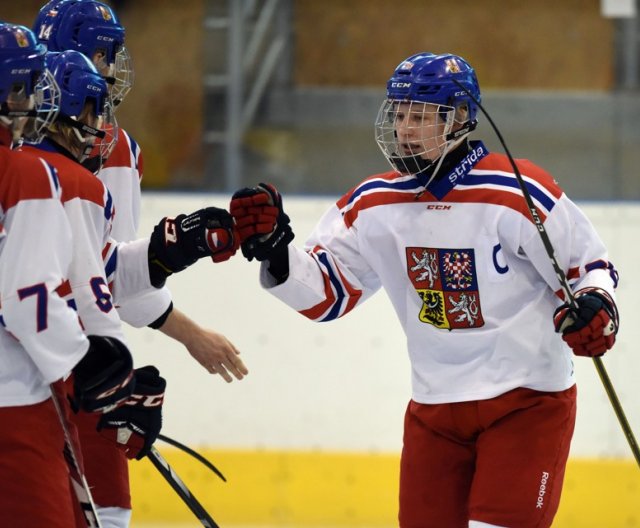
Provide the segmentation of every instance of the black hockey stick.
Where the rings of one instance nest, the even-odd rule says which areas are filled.
[[[73,489],[86,521],[88,528],[101,528],[101,524],[98,516],[96,507],[92,497],[88,483],[79,463],[79,459],[76,453],[67,423],[63,405],[58,398],[54,384],[50,384],[50,388],[53,402],[55,408],[63,431],[65,442],[64,454],[68,467]]]
[[[207,459],[202,455],[187,446],[176,440],[166,436],[160,433],[157,438],[162,441],[180,449],[193,457],[199,461],[203,464],[225,482],[226,482],[226,479],[222,473]]]
[[[477,98],[472,95],[458,80],[451,79],[476,103],[488,120],[495,132],[508,158],[534,223],[537,229],[565,297],[571,308],[577,312],[579,308],[562,268],[558,264],[553,246],[535,207],[533,201],[520,172],[499,130],[488,113]],[[640,450],[633,432],[630,426],[615,390],[602,361],[601,357],[593,357],[593,362],[616,415],[637,463],[640,468]]]
[[[220,528],[219,525],[215,522],[173,469],[157,450],[156,448],[152,446],[150,452],[147,456],[151,462],[174,490],[197,518],[204,527],[209,528]]]

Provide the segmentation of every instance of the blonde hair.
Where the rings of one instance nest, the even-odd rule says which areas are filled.
[[[84,153],[87,146],[86,142],[81,141],[76,130],[72,126],[58,120],[48,127],[47,132],[47,136],[52,140],[67,150],[79,160]],[[85,123],[95,115],[93,103],[87,100],[82,111],[76,120],[81,123]]]

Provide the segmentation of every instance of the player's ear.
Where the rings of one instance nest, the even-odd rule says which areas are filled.
[[[455,121],[459,123],[464,123],[468,120],[469,112],[469,108],[467,104],[463,104],[456,108],[455,113]]]

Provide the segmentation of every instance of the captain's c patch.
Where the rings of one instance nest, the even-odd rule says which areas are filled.
[[[423,303],[419,315],[420,321],[445,329],[477,328],[485,325],[482,317],[473,249],[452,249],[413,247],[407,247],[406,252],[407,274]]]

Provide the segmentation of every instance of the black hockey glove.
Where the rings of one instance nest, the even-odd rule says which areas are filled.
[[[239,245],[239,240],[232,217],[226,210],[213,207],[208,207],[187,215],[181,214],[174,218],[165,217],[156,225],[150,238],[148,257],[151,282],[154,287],[162,287],[169,275],[183,270],[194,263],[199,259],[210,256],[214,262],[220,262],[228,259],[235,254]]]
[[[162,425],[162,408],[166,383],[165,379],[159,375],[158,369],[153,366],[146,366],[135,370],[135,389],[129,400],[121,407],[102,416],[97,426],[97,430],[104,437],[113,442],[126,454],[127,458],[140,460],[149,453],[151,447],[159,435]]]
[[[607,292],[596,288],[586,288],[576,293],[577,312],[573,310],[568,303],[563,304],[554,312],[554,324],[556,332],[561,332],[563,340],[568,344],[576,355],[589,357],[600,356],[613,347],[618,329],[618,313],[614,302]]]
[[[75,413],[81,410],[88,412],[104,413],[114,409],[123,404],[132,394],[135,384],[133,377],[133,362],[130,352],[124,344],[115,338],[102,336],[89,335],[90,348],[73,370],[74,380],[74,393],[68,397]]]
[[[282,261],[283,258],[287,260],[287,246],[295,238],[290,223],[289,216],[284,212],[281,195],[274,186],[261,182],[257,187],[240,189],[231,198],[230,211],[235,220],[240,237],[242,253],[250,261],[254,258],[259,261]]]

